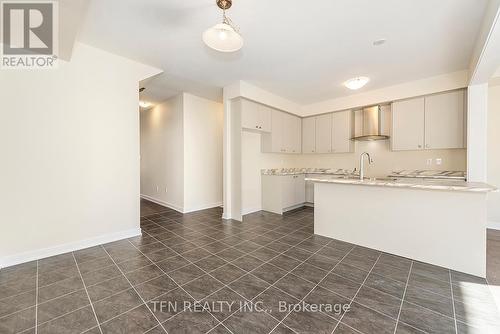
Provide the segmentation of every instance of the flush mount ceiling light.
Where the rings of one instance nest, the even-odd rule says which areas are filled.
[[[232,0],[217,0],[216,2],[219,8],[223,9],[223,17],[222,22],[208,29],[204,32],[202,37],[205,44],[209,47],[220,52],[234,52],[240,50],[243,45],[243,38],[239,33],[239,29],[234,25],[230,18],[226,17],[226,10],[232,6]]]
[[[147,108],[151,107],[152,104],[146,101],[139,101],[139,106],[142,108]]]
[[[368,77],[358,77],[349,80],[344,83],[345,84],[343,85],[352,90],[356,90],[361,88],[365,86],[370,80]]]
[[[373,43],[374,46],[380,46],[386,43],[387,40],[385,39],[378,39],[380,40],[375,40]]]

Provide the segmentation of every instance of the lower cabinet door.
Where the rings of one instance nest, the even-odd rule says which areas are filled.
[[[281,188],[282,194],[282,205],[283,209],[288,208],[295,205],[295,175],[287,175],[285,176],[281,176],[282,180],[282,184]]]
[[[299,205],[305,203],[305,186],[306,188],[305,181],[305,176],[303,175],[297,175],[294,181],[295,189],[295,204],[293,205]]]

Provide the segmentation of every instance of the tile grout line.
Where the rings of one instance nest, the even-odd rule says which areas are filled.
[[[238,267],[237,265],[230,262],[228,263],[232,264],[247,273],[247,274],[252,272],[254,270],[275,258],[281,255],[282,255],[292,248],[296,247],[301,243],[308,239],[310,239],[313,235],[309,236],[309,237],[302,240],[296,244],[295,245],[291,245],[287,243],[285,243],[289,248],[267,261],[262,261],[265,262],[261,265],[253,269],[249,272],[246,270]],[[287,274],[290,274],[293,270],[304,263],[310,258],[320,252],[323,248],[327,247],[330,243],[330,241],[322,246],[316,251],[315,252],[311,252],[311,255],[306,259],[302,261],[298,259],[295,260],[301,261],[301,263],[291,270],[287,271],[286,275]],[[305,229],[305,226],[304,228],[300,228],[294,229],[291,231],[285,234],[276,240],[282,239],[283,238],[289,235],[291,235],[295,232]],[[253,300],[266,291],[272,287],[273,287],[276,282],[272,284],[262,292],[252,299]],[[271,243],[269,243],[265,245],[260,245],[258,246],[262,246],[257,249],[253,251],[248,254],[247,255],[251,255],[252,253],[257,251],[262,248],[266,247]],[[293,297],[293,298],[297,298],[296,297],[291,295],[285,291],[282,290],[277,287],[274,287],[286,294]],[[249,300],[243,296],[240,295],[240,294],[229,287],[228,286],[229,289],[242,297],[246,300]],[[233,246],[229,245],[228,244],[228,248],[236,248],[237,245],[242,243],[246,241],[244,241]],[[203,299],[205,299],[223,289],[224,288],[221,288],[208,296]],[[172,233],[189,242],[190,241],[186,239],[174,232],[172,232]],[[330,272],[334,270],[335,268],[344,258],[342,258],[334,267]],[[298,218],[291,222],[295,222],[299,221],[305,217],[301,217],[303,218]],[[224,321],[237,312],[238,311],[235,311],[229,316],[224,319]],[[205,249],[207,252],[217,257],[218,257],[217,254],[214,254],[209,251]],[[353,246],[350,251],[347,252],[350,253],[357,245],[352,244],[354,245]],[[305,299],[314,289],[314,288],[304,297]],[[258,237],[265,234],[256,233]],[[225,238],[224,239],[216,240],[222,243]],[[309,252],[310,251],[299,247],[297,248],[304,250],[305,250]],[[155,222],[155,224],[161,226],[159,227],[164,227],[159,224]],[[149,235],[153,238],[157,240],[153,235]],[[329,273],[328,272],[325,276],[325,277],[329,275]],[[279,327],[279,324],[283,322],[281,320],[278,324]],[[167,247],[162,241],[159,241]],[[240,258],[246,256],[246,255],[242,255],[244,256],[238,257]],[[237,280],[240,278],[236,278],[233,282]],[[378,256],[380,257],[383,252],[379,252],[382,253]],[[367,277],[370,276],[368,272]],[[268,282],[264,281],[265,283],[269,284]],[[326,314],[327,316],[331,317],[330,315]],[[269,230],[272,231],[276,229],[274,229]],[[378,313],[380,313],[378,311],[374,310]],[[348,255],[347,253],[344,257]],[[213,276],[209,274],[212,278]],[[182,257],[182,254],[179,255]],[[203,248],[204,249],[202,245],[201,248]],[[190,261],[188,260],[188,262],[192,262]],[[205,272],[203,269],[201,270]],[[279,320],[275,318],[275,319],[279,321]],[[193,265],[197,266],[196,264]],[[251,229],[254,230],[256,229]],[[323,268],[318,268],[321,269]]]
[[[353,246],[342,258],[342,259],[335,264],[333,268],[329,270],[319,282],[301,299],[298,301],[305,301],[306,298],[323,282],[326,277],[332,273],[335,269],[352,251],[356,246]],[[291,314],[293,310],[289,312],[283,318],[271,331],[271,332],[275,330],[279,325],[283,323],[283,321],[287,319],[287,317]],[[330,242],[323,246],[327,248],[327,245],[332,242]]]
[[[165,271],[154,262],[145,254],[138,248],[127,239],[128,242],[150,261],[159,269],[183,291],[195,301],[197,301],[197,299],[195,298],[178,283]],[[160,322],[158,318],[156,316],[147,305],[145,301],[144,303],[148,309],[153,315],[159,323],[166,333],[168,333],[164,327],[162,322]],[[209,312],[208,312],[218,323],[219,324],[217,325],[222,324],[214,315]],[[168,321],[177,315],[182,313],[183,312],[179,312],[179,313],[166,320],[164,322]],[[144,300],[140,294],[136,291],[140,298],[144,301]],[[185,259],[188,261],[190,260]],[[130,282],[129,283],[132,285]]]
[[[269,285],[269,283],[256,276],[252,274],[252,271],[262,266],[278,256],[282,255],[290,249],[296,246],[311,237],[307,238],[302,240],[293,246],[288,244],[289,248],[284,251],[279,253],[273,257],[267,261],[264,261],[259,258],[254,257],[263,263],[250,271],[249,271],[240,267],[233,262],[240,258],[250,255],[258,250],[263,248],[267,248],[267,245],[271,243],[271,242],[265,245],[256,244],[260,247],[255,250],[250,252],[235,259],[231,261],[228,261],[221,257],[204,248],[204,247],[212,243],[199,247],[207,252],[212,255],[227,262],[227,264],[208,272],[199,266],[195,263],[185,258],[190,264],[198,268],[206,274],[221,283],[222,283],[223,287],[215,291],[201,300],[205,300],[211,296],[226,288],[239,296],[245,300],[250,301],[254,299],[266,291],[270,288],[273,287],[276,282],[272,284],[254,298],[250,300],[233,289],[229,285],[235,282],[245,275],[251,274],[264,283]],[[230,264],[244,272],[242,276],[235,279],[227,284],[214,277],[211,273],[216,270],[227,265]],[[241,309],[238,309],[225,318],[221,322],[217,319],[220,323],[223,326],[230,331],[223,322],[229,318]],[[242,241],[232,246],[228,244],[227,249],[234,248],[235,250],[239,250],[235,246],[250,241],[242,239]],[[283,235],[278,239],[280,239],[299,230],[303,228],[299,228]],[[227,238],[220,239],[218,240],[214,239],[214,243],[219,242],[225,243],[222,241],[232,236],[228,236]],[[305,260],[291,270],[286,273],[287,274],[291,273],[294,269],[302,264]],[[290,296],[296,298],[288,293],[276,287],[277,289]],[[316,253],[312,253],[306,260],[313,256]],[[326,244],[316,251],[319,252]],[[190,282],[194,281],[200,277],[190,280]],[[265,235],[255,233],[258,235],[256,237]],[[159,242],[163,244],[164,246],[168,247],[160,240]],[[153,238],[157,240],[153,235],[148,234]],[[217,326],[209,330],[211,331],[217,327]],[[179,254],[179,256],[183,257],[182,254]],[[179,237],[184,239],[183,237],[178,235]],[[301,260],[295,259],[299,262]],[[173,233],[177,235],[174,231]],[[189,242],[186,238],[185,240]],[[280,320],[274,318],[278,321]],[[188,282],[184,284],[188,284]]]
[[[351,301],[349,304],[349,306],[351,306],[358,294],[366,282],[368,278],[372,272],[374,267],[375,267],[379,260],[382,254],[382,251],[377,258],[377,259],[373,265],[368,273],[368,274],[363,281],[355,294],[351,300]],[[335,327],[331,333],[333,333],[337,328],[343,319],[346,313],[345,311],[343,315],[342,315],[338,321],[338,322]]]
[[[209,297],[225,288],[227,288],[246,300],[249,300],[236,291],[228,286],[242,277],[239,277],[227,284],[219,280],[209,273],[213,271],[208,272],[194,263],[187,259],[185,259],[189,262],[211,277],[224,285],[222,288],[215,291],[209,295],[202,299],[203,300]],[[285,244],[290,247],[284,251],[279,253],[267,261],[263,261],[258,259],[264,263],[251,270],[252,271],[262,266],[277,257],[284,254],[289,250],[299,245],[299,244],[312,237],[313,235],[301,240],[295,245]],[[245,272],[244,276],[252,273],[240,267],[233,263],[233,262],[242,257],[249,255],[254,252],[265,247],[272,242],[270,242],[264,245],[257,244],[261,247],[249,253],[235,259],[231,262],[227,261],[229,263]],[[295,267],[291,270],[286,273],[287,274],[291,273],[291,271],[295,270],[298,266],[302,265],[306,261],[320,251],[330,243],[329,241],[318,249],[316,252],[310,252],[311,254],[309,257],[302,261]],[[274,241],[276,241],[303,229],[303,227],[294,229]],[[253,300],[263,293],[275,285],[276,281],[255,297],[249,301]],[[237,251],[236,246],[249,240],[241,240],[243,241],[233,246],[230,245],[226,248],[233,248]],[[198,248],[201,248],[214,256],[226,261],[225,259],[221,258],[217,254],[214,254],[202,247]],[[161,243],[166,247],[171,248],[164,244],[163,241],[157,239],[152,235],[146,232],[146,234],[157,240]],[[223,320],[223,322],[240,310],[238,309]],[[282,290],[277,287],[274,287],[286,294],[294,298],[297,298]],[[172,233],[185,240],[189,242],[190,241],[179,235],[174,232]],[[267,284],[269,283],[252,274],[253,276]],[[264,234],[256,233],[257,235],[256,237],[260,236],[264,236]],[[223,242],[224,239],[216,240],[215,242]],[[227,329],[224,323],[216,319],[218,321]],[[295,222],[301,220],[299,217],[298,219],[291,222]],[[182,253],[178,255],[182,257]],[[301,260],[295,259],[299,262]],[[193,280],[192,281],[196,280],[197,278]],[[274,319],[279,320],[273,317]],[[174,315],[172,318],[176,316]]]
[[[405,286],[405,287],[401,301],[401,302],[398,314],[396,321],[396,325],[394,330],[394,334],[396,334],[398,326],[400,321],[400,317],[406,294],[407,289],[409,282],[410,277],[412,270],[414,261],[412,261],[410,265],[410,268]]]
[[[38,332],[38,304],[39,280],[39,262],[37,259],[36,264],[36,280],[35,299],[35,334],[39,333]]]
[[[267,245],[259,245],[260,247],[250,253],[248,254],[250,254],[268,246],[270,244],[265,244]],[[302,230],[302,228],[299,228],[282,236],[284,237],[289,234],[293,234],[293,232]],[[223,242],[223,240],[229,238],[230,236],[226,237],[228,238],[220,239],[213,239],[215,243],[216,242]],[[187,241],[187,242],[191,242],[191,240],[188,240],[177,234],[174,232],[170,232],[172,233]],[[240,244],[240,243],[239,243],[235,245],[231,245],[227,244],[228,246],[228,248],[235,248],[236,250],[236,246]],[[158,226],[163,228],[164,227],[159,225],[159,224],[152,221],[151,222]],[[296,247],[288,244],[286,245],[289,246],[289,249]],[[219,258],[221,258],[215,254],[214,254],[208,251],[211,254]],[[277,255],[276,257],[280,255],[281,254],[283,254],[287,251],[284,251]],[[204,249],[203,246],[201,246],[195,245],[198,246],[195,248],[199,248],[198,247]],[[188,260],[188,262],[189,262],[197,267],[197,265]],[[228,261],[228,263],[232,264],[236,266],[234,263]],[[239,268],[245,271],[247,273],[251,273],[247,271],[241,268]],[[206,270],[201,270],[207,274],[210,274],[205,271]],[[301,241],[302,242],[308,239],[308,238],[305,239]],[[182,254],[179,254],[179,256],[183,257]],[[288,271],[287,274],[291,273],[291,271]],[[149,266],[152,265],[150,264],[143,267]],[[198,231],[192,230],[193,232],[197,232]],[[270,229],[270,231],[274,230],[275,229]],[[159,324],[158,326],[154,328],[156,328],[160,326]],[[217,326],[212,329],[212,330],[216,328]],[[242,243],[246,241],[244,241],[240,242]],[[162,244],[164,243],[160,241]],[[137,269],[135,270],[139,270],[141,269]],[[178,222],[175,223],[179,224]],[[169,230],[164,229],[167,231]],[[150,237],[154,238],[153,236]],[[169,248],[171,247],[166,246]],[[300,266],[300,265],[301,264],[297,265]],[[305,260],[302,262],[303,263]],[[262,261],[265,262],[267,261]],[[147,235],[149,235],[148,233]],[[155,240],[157,240],[156,238]],[[227,261],[226,259],[225,261]],[[235,261],[234,259],[233,261]],[[178,269],[180,269],[179,267]],[[223,323],[222,325],[224,325]],[[347,324],[346,326],[348,326]],[[135,245],[134,246],[135,248]],[[292,270],[293,272],[293,269]]]
[[[455,333],[457,333],[458,334],[458,330],[456,314],[454,297],[453,290],[453,283],[451,275],[451,270],[449,270],[450,287],[451,291],[451,295],[453,310],[453,316],[455,328]]]
[[[286,250],[275,256],[276,257],[287,252],[288,250],[297,246],[297,245],[310,238],[310,237],[301,241],[297,244],[293,246],[293,245],[288,244],[286,245],[290,248],[287,250]],[[280,238],[284,237],[289,234],[293,234],[294,232],[302,230],[304,228],[298,228],[298,229],[291,231],[288,234],[284,235],[281,237]],[[326,245],[327,247],[329,243],[328,243],[324,245],[313,254],[313,252],[310,257],[314,255],[315,253],[319,253]],[[257,251],[260,249],[267,247],[268,244],[264,245],[258,245],[261,246],[257,249],[251,252],[252,253]],[[218,240],[214,239],[214,242],[219,241],[221,241],[225,239],[222,239]],[[234,246],[228,245],[228,248],[235,248]],[[244,272],[249,273],[251,273],[242,268],[241,268]],[[156,240],[157,240],[152,235],[151,237]],[[287,274],[292,272],[288,270]],[[144,266],[144,267],[152,265],[151,264]],[[206,273],[206,271],[202,269],[201,270]],[[184,239],[183,237],[179,236],[180,238]],[[207,251],[208,253],[212,254],[211,252]],[[306,261],[307,259],[303,261],[302,262],[302,263]],[[180,254],[178,255],[182,257],[182,255]],[[219,257],[215,254],[213,254],[213,255]],[[191,261],[187,260],[187,261],[192,263]],[[233,291],[235,291],[231,289],[232,288],[228,288],[230,289]],[[196,267],[197,265],[193,263]],[[282,290],[278,288],[281,292]],[[289,294],[285,292],[288,296]],[[140,268],[138,269],[135,270],[140,270]],[[164,243],[160,241],[162,244]],[[189,240],[185,240],[188,241],[189,243]],[[300,266],[301,264],[297,265]],[[234,264],[233,264],[233,265],[237,266]],[[235,293],[239,294],[236,292],[235,292]],[[244,242],[246,241],[241,241]],[[125,262],[127,261],[122,261]],[[231,261],[230,263],[232,264]],[[244,298],[243,295],[242,297]],[[200,248],[202,248],[201,246]],[[233,261],[235,261],[234,259]],[[265,262],[264,260],[263,262]],[[132,270],[131,272],[133,272]],[[214,293],[216,293],[215,291]],[[293,259],[293,256],[292,257]],[[293,272],[293,269],[292,270]]]
[[[234,292],[241,297],[246,300],[250,302],[254,300],[264,293],[270,289],[274,287],[274,288],[295,299],[299,299],[298,298],[283,290],[275,286],[276,283],[289,274],[293,275],[292,272],[294,270],[321,250],[329,244],[329,242],[319,248],[316,252],[312,253],[309,257],[302,261],[297,259],[296,260],[301,262],[296,266],[289,271],[283,270],[287,272],[283,277],[279,279],[275,282],[271,284],[268,282],[252,274],[252,271],[262,266],[266,263],[272,265],[272,264],[263,261],[264,263],[255,268],[249,272],[244,269],[237,267],[247,273],[243,276],[250,274],[255,277],[269,286],[262,291],[253,298],[249,299],[237,292],[227,285],[227,288]],[[241,309],[238,309],[222,320],[225,321]],[[274,315],[268,314],[278,322],[278,326],[281,322],[281,321],[273,316]],[[271,259],[271,260],[281,255],[289,250],[289,249],[280,253]],[[206,297],[209,297],[214,294],[223,289],[222,288]],[[231,284],[241,278],[241,277],[237,278],[228,284]],[[307,238],[298,243],[300,243],[310,238]],[[296,247],[290,245],[290,248]],[[265,247],[264,245],[260,248]],[[283,269],[278,267],[276,268]]]
[[[447,315],[446,315],[412,302],[406,301],[406,303],[422,308],[430,312],[443,317],[453,320],[453,318]],[[358,301],[356,303],[365,307],[385,317],[395,320],[397,319],[380,311],[375,309],[372,307],[362,303]],[[374,290],[383,295],[391,296],[399,299],[401,299],[392,295],[372,287],[364,285],[366,288]],[[347,299],[352,299],[345,296],[341,294],[341,293],[326,287],[322,287],[322,288]],[[343,278],[352,282],[356,283],[357,282],[342,275],[337,273],[332,273],[335,275]],[[422,333],[427,333],[413,326],[403,322],[407,326],[411,327],[416,330]],[[344,325],[352,327],[344,323],[343,323]],[[361,332],[357,328],[356,331]],[[327,315],[331,317],[330,315],[325,313]],[[382,277],[386,278],[385,276]]]
[[[296,231],[299,231],[303,229],[301,228],[296,229],[296,230],[288,232],[287,234],[290,234]],[[237,245],[228,245],[228,248],[236,248]],[[261,244],[259,249],[263,247],[267,247],[269,245],[267,244],[263,246]],[[159,224],[154,222],[152,222],[159,226],[164,227]],[[303,218],[296,218],[298,219],[294,221],[298,221],[302,219]],[[274,229],[269,229],[270,231],[277,230],[278,228]],[[220,239],[216,241],[222,241],[222,243],[224,239]],[[434,313],[441,315],[439,312],[435,312],[434,310]],[[289,246],[291,245],[287,244],[290,248],[295,247],[293,246]],[[280,254],[284,253],[285,252],[281,252]],[[255,230],[257,229],[253,229],[251,230]],[[216,254],[213,255],[217,256]],[[176,233],[174,232],[173,232],[174,234]],[[187,241],[189,241],[188,239]],[[257,251],[256,249],[255,251]],[[379,291],[378,289],[377,291]],[[376,311],[375,309],[374,311]],[[346,326],[348,326],[347,324]],[[202,247],[203,249],[203,246]]]
[[[101,246],[102,248],[115,264],[124,277],[141,300],[143,304],[149,311],[153,316],[158,323],[166,333],[168,333],[161,322],[159,320],[152,310],[148,307],[142,296],[141,296],[125,274],[124,273],[121,268],[119,268],[115,261],[108,252],[105,248],[106,247]],[[142,306],[143,305],[139,305],[138,307]],[[99,325],[99,320],[98,323]],[[99,327],[100,329],[100,324]]]
[[[103,334],[98,318],[91,300],[86,286],[81,273],[77,262],[75,257],[74,252],[71,252],[76,266],[86,293],[88,300],[97,323],[97,325],[101,334]]]
[[[257,258],[258,260],[264,262],[250,271],[248,271],[240,267],[233,262],[243,257],[250,255],[254,252],[258,251],[259,249],[266,248],[269,243],[265,245],[259,245],[260,247],[253,251],[239,257],[231,261],[231,262],[224,259],[206,249],[202,247],[199,247],[206,251],[213,256],[215,256],[225,261],[241,270],[245,272],[245,275],[241,275],[244,276],[250,274],[256,269],[262,266],[267,263],[274,266],[276,266],[268,262],[282,255],[292,248],[297,246],[304,241],[310,238],[310,237],[306,238],[294,245],[286,245],[290,247],[284,251],[279,253],[275,251],[278,254],[271,258],[267,262]],[[242,297],[246,299],[246,298],[235,291],[228,286],[242,277],[239,277],[227,284],[219,280],[209,273],[214,272],[214,270],[207,272],[202,268],[187,259],[186,260],[213,278],[225,285],[230,289]],[[311,254],[306,260],[313,256],[322,249],[330,243],[327,243],[319,248],[316,252],[310,252]],[[278,240],[284,237],[297,231],[303,229],[301,228],[296,229],[298,230],[294,230],[283,236],[276,240]],[[304,261],[290,257],[298,261],[302,262],[291,270],[293,270],[297,267],[301,265]],[[234,246],[228,246],[228,248],[235,248],[239,244],[246,242],[245,240],[240,243]],[[269,283],[252,274],[254,276],[269,285]],[[222,288],[214,292],[215,293],[223,289]],[[160,241],[164,246],[168,247],[161,241]],[[287,271],[287,274],[292,272],[291,271]],[[182,257],[182,253],[178,255]],[[289,295],[286,291],[285,293]],[[276,268],[283,269],[278,267]],[[257,236],[261,236],[260,234]],[[220,266],[222,267],[226,265]],[[197,279],[191,280],[193,281]],[[154,236],[151,237],[155,238]],[[282,291],[281,289],[278,290]]]

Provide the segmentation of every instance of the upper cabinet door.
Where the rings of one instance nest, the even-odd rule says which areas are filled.
[[[254,102],[244,99],[240,99],[239,103],[241,104],[241,115],[242,127],[248,129],[255,130],[259,130],[260,124],[261,112],[260,110],[261,106]]]
[[[260,130],[264,132],[271,132],[272,116],[272,109],[266,106],[262,105],[260,105]]]
[[[464,125],[465,119],[465,95],[463,90],[429,96],[425,98],[425,149],[442,149],[465,148],[465,143]]]
[[[283,118],[282,141],[282,146],[285,153],[301,153],[301,122],[300,118],[286,113],[281,114]]]
[[[293,118],[291,130],[292,134],[292,146],[291,144],[292,152],[290,153],[301,153],[302,151],[302,125],[301,118],[294,116],[291,117]]]
[[[285,153],[286,151],[284,145],[284,131],[285,113],[277,110],[272,110],[271,116],[272,120],[271,143],[271,152],[280,153]]]
[[[333,128],[332,137],[332,153],[343,153],[352,152],[353,144],[351,140],[352,132],[352,111],[343,111],[339,112],[333,113],[332,118],[332,130]]]
[[[310,117],[302,119],[302,149],[303,153],[315,153],[316,145],[316,117]]]
[[[325,114],[327,115],[317,116],[316,119],[316,153],[331,153],[332,149],[332,114]]]
[[[417,98],[408,100],[395,102],[392,105],[392,132],[391,141],[393,150],[421,150],[424,146],[424,127],[425,123],[424,98]]]

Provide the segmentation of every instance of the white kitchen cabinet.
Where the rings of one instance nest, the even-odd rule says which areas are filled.
[[[425,120],[425,112],[424,108],[425,104],[425,99],[423,98],[418,98],[394,102],[392,105],[392,132],[391,137],[392,149],[393,151],[406,150],[420,150],[424,148]]]
[[[285,113],[277,110],[272,110],[271,132],[270,136],[265,136],[270,138],[270,145],[271,149],[270,152],[279,153],[285,153],[284,140],[284,129]],[[265,138],[262,139],[265,141]]]
[[[264,134],[262,140],[262,152],[281,153],[301,153],[302,140],[301,127],[302,127],[300,118],[278,110],[272,110],[271,117],[271,134]]]
[[[283,209],[294,206],[296,197],[295,180],[296,175],[288,175],[284,176],[280,176],[281,180],[281,199],[282,197],[281,205],[281,209]]]
[[[332,153],[347,153],[353,151],[353,143],[351,139],[352,135],[353,128],[352,117],[352,112],[350,111],[335,112],[332,116]]]
[[[316,130],[315,137],[316,149],[316,153],[331,153],[332,149],[332,114],[325,114],[327,115],[316,116]]]
[[[242,128],[258,131],[267,132],[271,132],[271,109],[268,107],[252,101],[244,99],[240,99],[235,102],[240,104],[241,112],[241,116]]]
[[[305,195],[305,177],[304,173],[299,175],[262,175],[262,206],[263,210],[279,214],[298,207],[304,204],[306,200]]]
[[[462,90],[429,96],[425,98],[425,149],[442,149],[465,148],[465,143],[464,127],[465,119],[465,92]]]
[[[295,175],[294,186],[294,191],[295,197],[294,202],[292,206],[302,205],[306,202],[305,193],[306,184],[305,183],[305,175],[301,174],[303,175]]]
[[[271,132],[272,126],[272,109],[266,106],[262,105],[260,105],[260,121],[261,131],[267,132]]]
[[[315,153],[316,145],[316,117],[310,117],[302,119],[302,152],[306,154],[307,153]]]
[[[286,124],[285,131],[285,149],[287,153],[301,153],[302,149],[302,123],[300,118],[295,116],[286,114],[285,119],[286,119],[285,124]]]
[[[459,90],[418,98],[395,102],[392,105],[392,133],[391,137],[392,151],[404,150],[445,149],[465,148],[466,144],[465,126],[466,118],[465,90]]]

